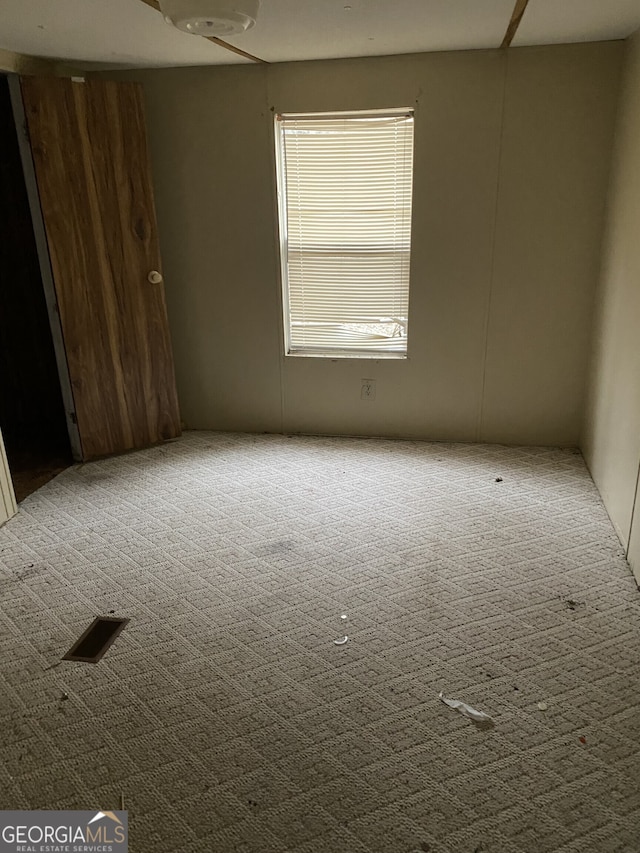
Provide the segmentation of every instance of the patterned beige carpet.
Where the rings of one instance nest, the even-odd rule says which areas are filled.
[[[0,795],[3,808],[117,808],[124,793],[134,853],[551,853],[639,853],[640,667],[640,596],[581,456],[571,451],[367,440],[192,433],[164,447],[69,469],[24,502],[19,516],[0,530]],[[114,612],[132,620],[99,664],[56,663],[95,616]],[[440,690],[492,715],[496,727],[484,731],[437,699]],[[332,642],[345,632],[350,640],[342,647]]]

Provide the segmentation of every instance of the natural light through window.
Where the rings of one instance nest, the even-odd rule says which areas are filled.
[[[320,114],[284,114],[276,116],[276,132],[285,341],[285,352],[290,355],[404,357],[407,353],[413,157],[413,113],[409,108],[375,112]]]

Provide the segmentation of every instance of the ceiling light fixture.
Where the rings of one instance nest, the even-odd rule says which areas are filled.
[[[223,37],[239,34],[254,26],[260,6],[260,0],[159,0],[162,13],[179,29],[187,33],[208,37]]]

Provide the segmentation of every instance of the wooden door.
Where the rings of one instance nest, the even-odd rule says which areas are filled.
[[[150,445],[180,435],[180,423],[163,284],[149,282],[150,272],[162,273],[143,111],[141,89],[138,84],[103,81],[74,82],[69,79],[25,77],[20,82],[47,239],[82,451],[85,460]]]

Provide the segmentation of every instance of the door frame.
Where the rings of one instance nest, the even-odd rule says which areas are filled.
[[[20,76],[9,72],[7,77],[22,166],[26,187],[43,287],[59,377],[66,422],[72,455],[75,461],[82,461],[82,450],[68,365],[53,278],[46,234],[42,213],[20,84]]]
[[[1,432],[0,433],[0,527],[17,513],[17,508],[11,475],[10,473]]]

